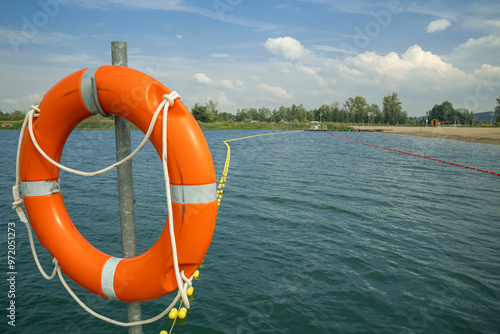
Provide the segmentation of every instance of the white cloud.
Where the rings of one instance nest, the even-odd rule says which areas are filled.
[[[226,88],[232,89],[236,88],[235,87],[232,81],[227,79],[223,79],[221,82],[222,86]]]
[[[495,26],[500,27],[500,20],[489,20],[485,21],[486,24]]]
[[[494,86],[498,87],[499,85],[500,87],[500,67],[493,66],[491,65],[483,64],[480,68],[475,70],[474,72],[474,76],[478,78],[494,81]]]
[[[229,54],[225,53],[213,53],[212,52],[211,57],[216,58],[229,58],[230,56]]]
[[[18,103],[18,99],[17,99],[6,98],[1,101],[2,103],[10,105],[14,105]]]
[[[484,64],[498,64],[498,54],[500,54],[500,35],[490,35],[477,38],[471,38],[451,51],[450,55],[443,58],[450,62],[456,64],[456,66],[465,70],[473,70]]]
[[[358,53],[352,51],[348,51],[348,50],[342,48],[329,46],[323,45],[314,45],[312,48],[312,49],[321,51],[330,52],[334,52],[338,53],[354,55]]]
[[[302,44],[297,40],[293,38],[289,37],[281,37],[279,38],[268,38],[265,44],[266,49],[270,52],[277,55],[283,56],[284,58],[293,60],[302,58],[310,54],[310,51],[302,46]]]
[[[210,85],[210,86],[218,88],[230,89],[232,90],[240,88],[244,84],[239,80],[233,81],[229,79],[216,80],[209,78],[206,74],[202,73],[196,73],[193,77],[195,78],[198,83]]]
[[[261,84],[261,88],[263,88],[266,92],[271,93],[272,96],[281,99],[291,99],[292,97],[292,95],[290,94],[284,89],[280,87],[268,85],[266,84]]]
[[[205,74],[201,73],[196,73],[194,76],[194,78],[198,81],[196,82],[206,84],[210,84],[214,81],[212,79],[208,78]]]
[[[180,40],[181,39],[183,38],[183,35],[176,35],[176,38]]]
[[[451,23],[449,20],[445,19],[439,19],[429,23],[429,24],[427,27],[427,33],[433,33],[443,31],[449,27],[450,25],[451,27]]]
[[[473,38],[468,39],[466,42],[458,46],[455,50],[467,50],[487,47],[488,48],[499,48],[500,46],[500,36],[495,35],[491,35],[489,36],[485,36],[477,39]]]
[[[39,104],[42,100],[42,95],[37,93],[33,93],[35,94],[30,94],[28,95],[28,99],[32,101],[33,104]]]
[[[236,104],[228,99],[225,94],[226,93],[222,92],[218,95],[218,97],[216,101],[220,103],[219,104],[223,106],[227,106],[234,107]]]
[[[16,98],[5,98],[0,101],[0,110],[5,113],[5,112],[9,113],[15,110],[19,110],[24,111],[28,110],[30,106],[34,105],[38,105],[42,99],[42,95],[37,93],[32,93],[34,94],[23,95]]]
[[[415,87],[415,91],[441,90],[445,90],[449,88],[463,86],[463,82],[473,79],[471,75],[464,72],[444,61],[438,56],[428,51],[424,51],[419,45],[413,45],[406,50],[401,56],[394,52],[391,52],[384,56],[378,55],[372,52],[368,52],[354,57],[350,57],[346,60],[345,64],[349,69],[357,71],[357,75],[364,80],[373,80],[383,87],[391,87],[396,90],[405,87]]]

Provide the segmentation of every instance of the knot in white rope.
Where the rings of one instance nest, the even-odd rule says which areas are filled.
[[[17,200],[12,203],[12,208],[13,210],[17,210],[18,207],[22,207],[21,206],[23,202],[22,198]]]
[[[40,113],[41,110],[37,107],[39,106],[30,106],[30,110],[32,110],[37,113]],[[38,116],[38,114],[33,115],[36,116]]]
[[[180,98],[180,94],[175,91],[173,91],[169,94],[167,94],[163,95],[163,99],[167,101],[169,105],[169,106],[173,106],[175,99]]]
[[[39,110],[38,106],[30,106],[30,110],[33,110],[37,112],[40,112],[40,108]]]
[[[192,285],[192,281],[193,277],[189,278],[186,277],[185,274],[184,270],[181,270],[181,276],[183,280],[184,280],[188,287],[191,287]]]
[[[20,195],[19,189],[19,185],[17,184],[16,183],[13,187],[13,197],[14,201],[12,204],[12,208],[13,210],[17,210],[17,208],[22,207],[23,200],[22,199]]]

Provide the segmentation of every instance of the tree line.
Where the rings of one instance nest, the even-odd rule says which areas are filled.
[[[358,96],[348,98],[341,107],[339,102],[323,105],[316,109],[308,110],[302,105],[281,106],[272,110],[266,107],[237,109],[236,115],[231,113],[218,111],[218,105],[216,101],[210,100],[204,105],[197,103],[192,109],[192,113],[196,120],[207,123],[216,122],[226,122],[230,121],[243,122],[257,121],[262,122],[307,122],[314,121],[348,123],[388,124],[393,125],[409,123],[414,123],[416,119],[408,117],[407,112],[403,110],[398,95],[396,92],[384,97],[381,108],[376,104],[368,104],[365,98]],[[437,104],[430,110],[425,113],[428,120],[437,119],[442,122],[446,122],[462,124],[472,123],[474,119],[473,113],[465,108],[454,108],[451,102],[447,101]],[[19,121],[24,119],[27,114],[23,111],[16,110],[11,113],[4,113],[0,110],[0,121]],[[497,104],[493,111],[500,120],[500,97],[496,99]]]
[[[338,101],[331,104],[325,104],[316,109],[307,110],[303,105],[292,104],[291,106],[281,106],[272,110],[266,107],[237,109],[236,115],[225,112],[219,113],[217,109],[218,103],[210,100],[204,105],[197,103],[192,109],[192,113],[195,118],[202,122],[230,121],[243,122],[257,121],[262,122],[304,122],[315,121],[349,123],[401,124],[407,123],[408,117],[407,112],[403,110],[401,102],[398,97],[396,92],[384,97],[382,103],[382,109],[376,104],[368,104],[365,98],[361,96],[349,97],[341,107]]]
[[[266,107],[237,109],[236,115],[231,113],[224,112],[220,113],[217,108],[218,102],[210,100],[204,105],[197,103],[192,109],[192,115],[200,122],[226,122],[230,121],[243,122],[257,121],[262,122],[307,122],[314,121],[348,123],[385,124],[389,125],[408,124],[414,125],[419,124],[426,118],[430,121],[436,119],[445,123],[472,124],[474,120],[474,113],[464,108],[454,108],[451,102],[447,101],[440,104],[436,104],[433,108],[426,112],[426,116],[417,118],[409,117],[403,108],[396,92],[382,98],[382,107],[376,104],[368,104],[365,98],[358,96],[348,98],[342,106],[337,102],[323,105],[316,109],[308,110],[302,105],[281,106],[272,110]],[[500,120],[500,96],[494,111]]]
[[[474,119],[473,113],[468,110],[464,108],[459,108],[455,109],[450,101],[446,101],[438,105],[437,104],[430,110],[426,114],[428,120],[436,119],[442,122],[447,122],[451,123],[464,124],[473,123]],[[499,102],[500,98],[496,100]]]
[[[16,110],[11,113],[2,113],[4,112],[0,111],[0,121],[17,121],[24,120],[26,113],[23,111]]]

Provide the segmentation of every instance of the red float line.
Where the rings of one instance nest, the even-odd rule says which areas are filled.
[[[430,157],[412,153],[404,151],[394,149],[382,146],[372,144],[354,140],[338,135],[333,131],[332,130],[332,134],[337,137],[341,138],[350,142],[362,144],[388,150],[396,152],[410,155],[439,162],[448,164],[468,169],[475,170],[479,172],[487,173],[495,175],[500,176],[500,173],[495,172],[491,172],[487,170],[477,168],[463,165],[452,162]]]

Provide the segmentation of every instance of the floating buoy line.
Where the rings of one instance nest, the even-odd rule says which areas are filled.
[[[337,137],[346,140],[350,142],[357,143],[374,147],[392,151],[405,154],[414,156],[430,160],[448,164],[455,166],[460,167],[467,169],[474,170],[488,174],[500,176],[500,172],[495,172],[484,169],[469,166],[448,161],[443,160],[422,155],[412,153],[400,150],[390,148],[386,147],[349,139],[345,137],[339,135],[332,131],[332,134]]]
[[[275,132],[270,133],[260,134],[233,139],[223,141],[227,148],[226,158],[220,182],[218,186],[217,195],[218,205],[220,205],[226,180],[230,162],[231,148],[228,143],[230,142],[242,140],[262,136],[276,135],[285,134],[289,134],[299,132],[305,132],[302,130],[293,131]]]

